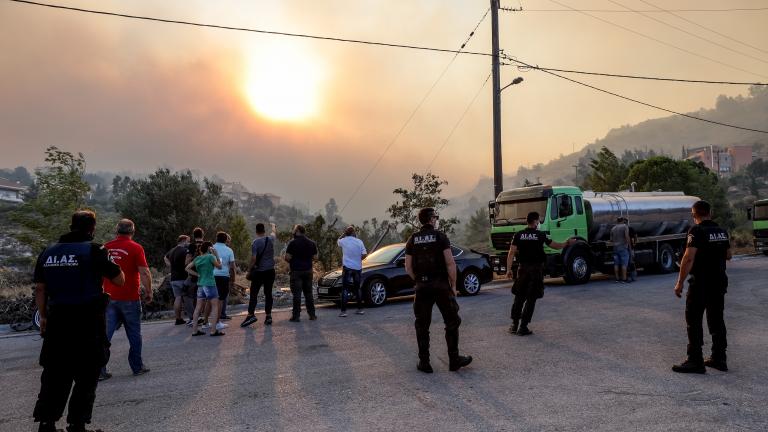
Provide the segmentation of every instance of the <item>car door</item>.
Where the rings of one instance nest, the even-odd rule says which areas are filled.
[[[407,273],[405,267],[405,251],[403,250],[393,261],[393,268],[391,271],[391,275],[389,278],[389,289],[394,293],[400,293],[409,292],[414,290],[414,282]]]

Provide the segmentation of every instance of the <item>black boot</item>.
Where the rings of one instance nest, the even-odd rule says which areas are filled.
[[[417,365],[417,370],[418,370],[425,373],[433,373],[433,369],[428,359],[421,359]]]
[[[38,432],[57,432],[56,426],[55,422],[40,422],[38,430]]]
[[[449,371],[457,371],[461,368],[466,366],[470,364],[473,360],[472,356],[459,356],[450,358],[449,365]]]
[[[704,360],[704,366],[712,368],[724,372],[728,371],[727,363],[725,359],[717,358],[713,356]]]
[[[680,364],[672,366],[672,371],[680,373],[693,373],[702,374],[707,373],[703,361],[692,361],[691,359],[687,359],[687,360]]]
[[[516,334],[518,330],[519,326],[519,320],[514,318],[512,324],[509,329],[509,333],[514,334]]]
[[[518,329],[516,334],[519,336],[524,336],[533,334],[533,332],[527,327],[527,323],[522,323]]]

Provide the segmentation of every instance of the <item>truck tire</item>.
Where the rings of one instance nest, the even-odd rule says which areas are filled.
[[[669,243],[665,243],[660,245],[657,259],[656,268],[659,273],[666,274],[671,273],[677,270],[677,266],[675,260],[675,255],[673,247]]]
[[[578,247],[566,252],[564,267],[564,279],[566,283],[571,285],[587,283],[590,279],[592,271],[592,268],[589,251],[583,247]]]

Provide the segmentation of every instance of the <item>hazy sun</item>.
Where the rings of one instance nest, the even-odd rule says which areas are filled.
[[[247,100],[254,111],[263,116],[273,120],[282,121],[300,121],[312,117],[318,110],[323,72],[322,65],[316,60],[302,52],[286,50],[275,50],[267,52],[262,52],[251,59],[249,67],[245,89]]]

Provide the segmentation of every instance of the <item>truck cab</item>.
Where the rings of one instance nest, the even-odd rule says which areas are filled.
[[[751,214],[753,229],[754,240],[753,241],[756,252],[768,255],[768,198],[754,202]]]

